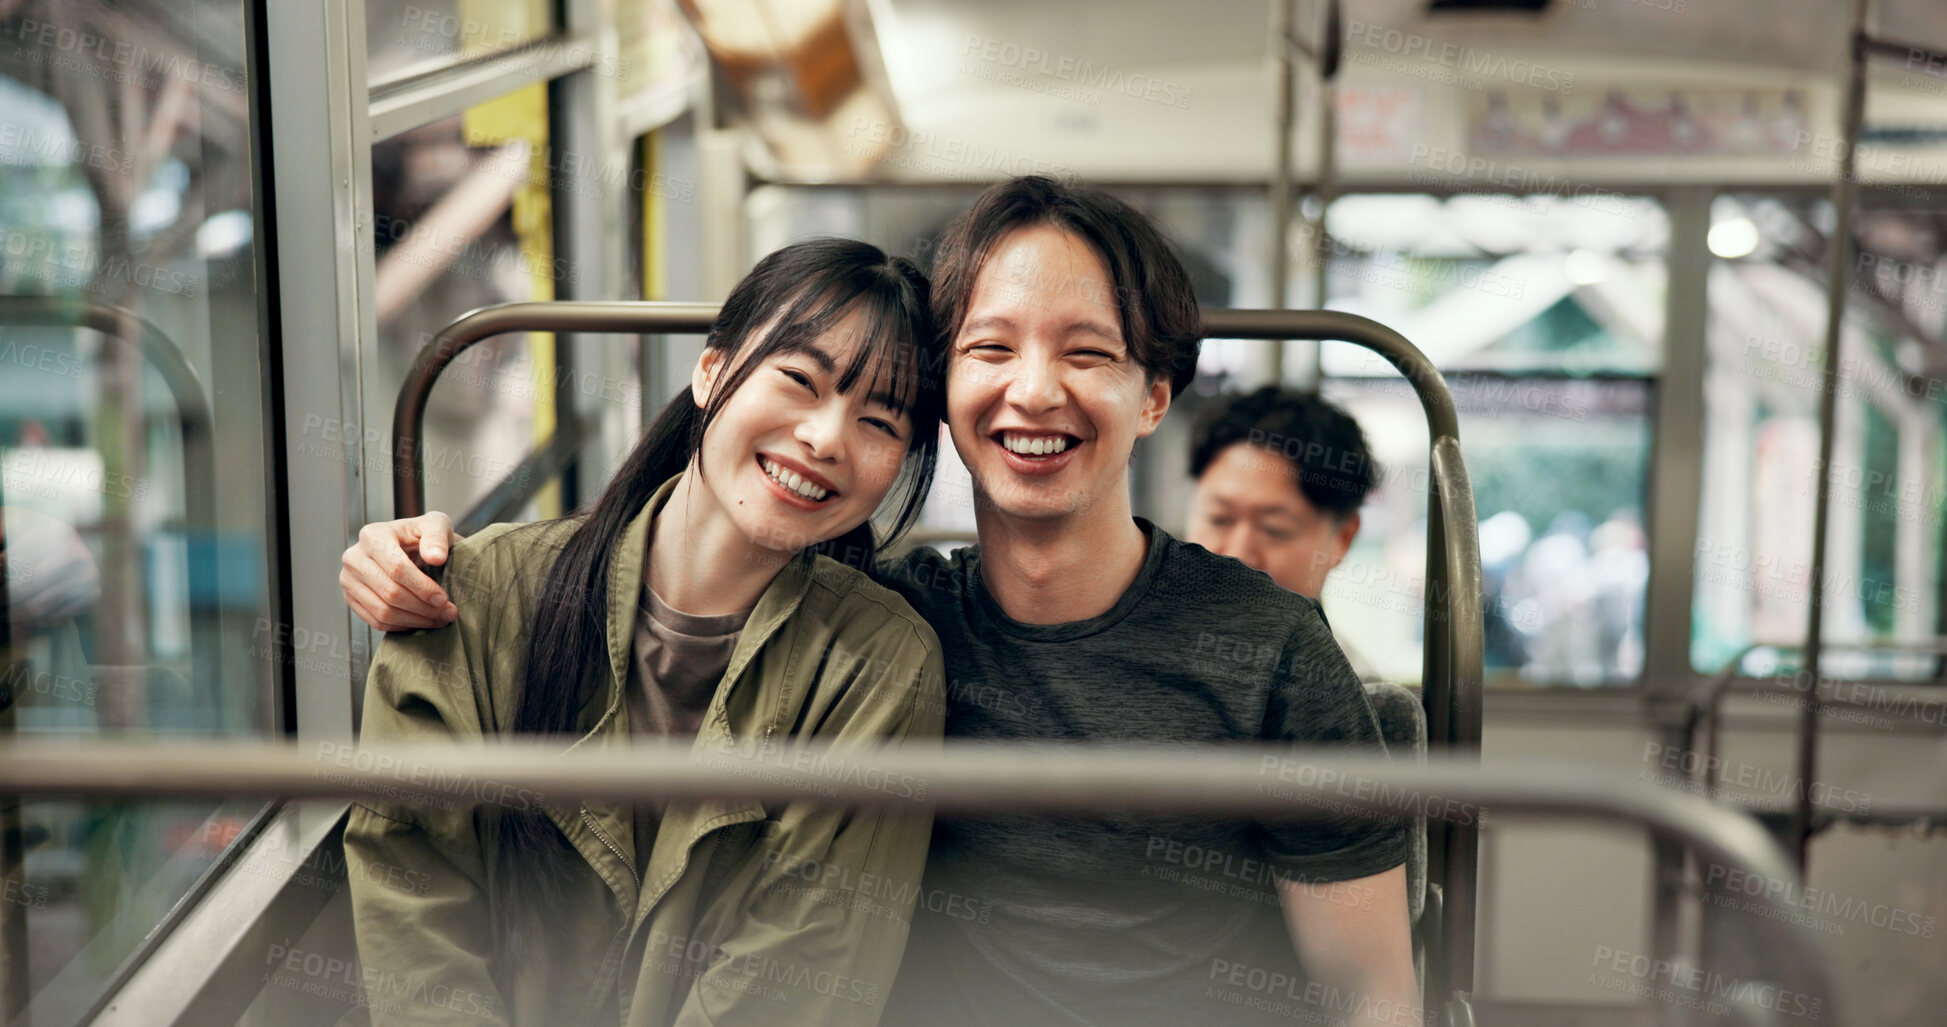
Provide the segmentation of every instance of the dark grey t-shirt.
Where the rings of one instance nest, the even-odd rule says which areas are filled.
[[[1327,883],[1377,874],[1404,861],[1404,835],[1397,821],[1360,815],[1296,822],[1140,816],[1107,811],[1093,818],[943,817],[938,821],[911,941],[885,1023],[949,1022],[975,1024],[1248,1022],[1263,1018],[1289,1022],[1306,991],[1277,900],[1273,874]],[[1284,590],[1262,573],[1179,540],[1138,518],[1151,543],[1136,580],[1110,611],[1088,621],[1033,626],[1009,619],[981,585],[977,546],[946,557],[921,549],[892,571],[890,583],[929,620],[942,641],[947,674],[949,738],[1143,743],[1288,741],[1300,745],[1384,749],[1374,713],[1314,601]]]

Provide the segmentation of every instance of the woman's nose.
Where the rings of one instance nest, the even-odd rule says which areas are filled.
[[[800,421],[795,434],[796,438],[808,448],[815,458],[835,460],[843,455],[844,426],[849,420],[849,405],[840,403],[824,403]]]

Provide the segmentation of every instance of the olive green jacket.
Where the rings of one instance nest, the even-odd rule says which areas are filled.
[[[885,789],[917,800],[908,808],[846,810],[816,802],[671,801],[648,853],[637,852],[631,805],[504,789],[490,782],[450,782],[410,801],[355,804],[343,836],[367,1003],[373,1024],[482,1024],[876,1024],[903,952],[932,825],[923,780],[888,781]],[[931,628],[896,594],[828,558],[799,555],[768,585],[748,621],[693,746],[698,756],[751,774],[752,765],[720,754],[776,754],[792,738],[862,749],[884,741],[937,740],[942,730],[945,682],[939,644]],[[489,528],[453,547],[444,584],[461,612],[451,627],[387,635],[371,668],[363,714],[363,738],[378,744],[448,739],[464,745],[507,730],[520,690],[524,640],[545,576],[572,523]],[[489,895],[507,866],[496,844],[499,811],[539,807],[577,854],[566,898],[534,932],[509,982],[493,976],[494,928]],[[628,527],[612,566],[607,624],[609,671],[580,711],[576,749],[630,744],[625,688],[651,522],[673,486],[672,480]]]

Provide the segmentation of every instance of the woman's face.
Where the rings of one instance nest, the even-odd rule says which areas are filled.
[[[702,483],[741,532],[762,549],[790,552],[836,537],[868,520],[896,480],[912,436],[912,424],[895,397],[874,391],[888,386],[868,369],[846,393],[836,384],[863,345],[864,315],[856,309],[831,330],[802,347],[774,352],[762,360],[726,403],[706,431],[698,458],[703,472]],[[700,401],[732,370],[723,350],[709,349],[700,360],[691,383]]]

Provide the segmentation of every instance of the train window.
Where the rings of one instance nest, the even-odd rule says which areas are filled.
[[[549,35],[556,27],[552,17],[553,5],[549,0],[365,0],[368,82],[380,85],[484,55],[514,48]]]
[[[1832,225],[1830,204],[1815,197],[1738,195],[1717,198],[1712,213],[1704,475],[1694,579],[1692,663],[1701,672],[1717,672],[1749,645],[1799,647],[1807,632],[1827,291],[1823,249]],[[1928,678],[1933,675],[1933,658],[1855,647],[1925,641],[1939,628],[1943,525],[1947,509],[1947,368],[1938,361],[1942,300],[1939,241],[1912,197],[1882,189],[1862,194],[1839,370],[1825,580],[1825,641],[1841,646],[1826,657],[1825,669],[1846,677]],[[1796,663],[1796,651],[1767,651],[1745,669],[1767,674]]]
[[[1660,364],[1667,218],[1655,201],[1612,194],[1568,198],[1536,196],[1348,196],[1331,208],[1329,306],[1370,316],[1403,332],[1439,364],[1455,397],[1480,524],[1486,607],[1486,664],[1491,684],[1604,688],[1634,683],[1643,665],[1642,618],[1648,567],[1642,517],[1649,463],[1654,372]],[[1322,351],[1325,396],[1343,405],[1363,426],[1380,473],[1353,547],[1324,586],[1323,603],[1345,646],[1388,680],[1416,681],[1420,673],[1428,439],[1417,401],[1390,366],[1367,350],[1330,343]]]
[[[273,648],[282,638],[270,596],[271,472],[266,453],[266,343],[259,331],[250,119],[252,96],[245,79],[244,6],[145,0],[125,4],[13,5],[0,15],[10,54],[0,62],[0,548],[5,590],[0,618],[0,735],[42,738],[202,738],[272,734],[278,727]],[[10,795],[0,814],[0,986],[22,1023],[73,1024],[259,804],[214,802],[91,802]]]
[[[373,145],[374,302],[379,332],[378,381],[368,384],[367,407],[389,412],[413,358],[447,323],[468,310],[498,302],[553,299],[556,280],[579,280],[579,264],[553,256],[546,87],[540,82]],[[425,460],[428,508],[461,513],[514,472],[537,438],[544,439],[552,429],[554,365],[553,337],[537,333],[492,339],[466,350],[440,378],[427,405]],[[538,516],[558,515],[559,497],[543,492]]]

